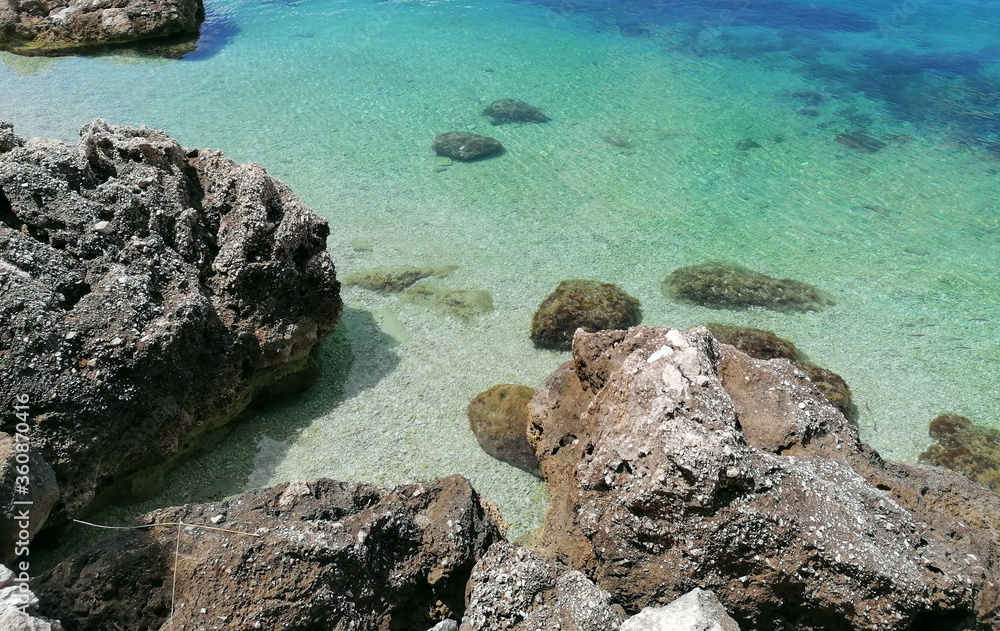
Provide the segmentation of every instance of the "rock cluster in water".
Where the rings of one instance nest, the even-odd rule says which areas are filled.
[[[90,0],[0,0],[0,48],[27,55],[47,55],[76,53],[110,44],[131,43],[158,38],[185,36],[195,37],[204,18],[204,7],[201,0],[121,0],[114,2],[98,2]]]
[[[813,311],[820,310],[835,303],[829,296],[815,287],[796,280],[775,278],[735,265],[715,263],[705,263],[676,269],[663,281],[663,292],[670,297],[706,307],[720,309],[743,309],[751,307],[759,307],[780,312]]]
[[[236,164],[214,151],[184,148],[164,133],[143,127],[122,127],[96,121],[82,128],[79,145],[71,146],[50,139],[11,140],[10,124],[0,125],[5,151],[0,154],[0,357],[0,408],[14,410],[15,395],[29,398],[31,448],[53,468],[61,493],[56,510],[62,517],[78,515],[100,493],[117,496],[142,495],[155,488],[155,473],[244,410],[255,397],[306,386],[300,375],[314,365],[313,348],[333,331],[342,309],[334,267],[326,251],[327,223],[257,164]]]
[[[568,350],[575,331],[580,328],[590,332],[607,329],[620,329],[638,325],[642,318],[640,302],[613,284],[587,280],[567,280],[560,282],[556,289],[541,302],[533,317],[530,334],[531,339],[539,347],[560,350]]]

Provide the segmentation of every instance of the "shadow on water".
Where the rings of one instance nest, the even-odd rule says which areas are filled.
[[[229,436],[212,442],[213,446],[184,460],[174,469],[164,474],[161,484],[163,490],[153,498],[134,504],[109,506],[85,518],[89,521],[112,525],[132,525],[136,516],[162,507],[219,500],[241,492],[256,481],[265,484],[275,472],[300,432],[318,418],[334,412],[339,404],[375,386],[398,366],[399,360],[393,348],[399,344],[383,332],[370,312],[345,307],[344,315],[334,334],[319,346],[320,371],[318,381],[305,392],[252,408],[226,426]],[[75,525],[60,533],[57,541],[39,542],[36,556],[38,571],[53,566],[68,554],[76,553],[109,532]]]
[[[201,26],[195,49],[180,55],[179,59],[186,61],[201,61],[209,59],[215,56],[223,49],[230,44],[235,37],[241,32],[237,23],[224,14],[206,8],[206,17]]]

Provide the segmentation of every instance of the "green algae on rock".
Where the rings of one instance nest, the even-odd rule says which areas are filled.
[[[640,324],[642,316],[639,301],[612,284],[588,280],[567,280],[559,283],[558,287],[541,302],[533,317],[530,337],[538,347],[560,350],[569,350],[575,332],[579,327],[589,332],[610,329],[623,329]]]
[[[938,416],[930,422],[929,434],[936,442],[920,455],[920,462],[945,467],[958,472],[1000,494],[1000,430],[977,424],[963,416],[945,413]]]
[[[774,278],[737,265],[710,262],[676,269],[661,283],[664,294],[674,299],[716,309],[745,309],[751,307],[761,307],[772,311],[787,312],[817,311],[835,303],[826,293],[811,285],[796,280]]]
[[[503,146],[496,138],[465,132],[451,131],[437,135],[432,144],[432,150],[438,155],[462,161],[471,161],[491,156],[504,150]]]
[[[460,289],[448,289],[442,288],[432,280],[428,280],[413,285],[403,292],[403,298],[413,303],[431,307],[442,315],[455,318],[467,324],[473,321],[478,317],[494,311],[494,304],[491,294],[484,290]]]
[[[440,266],[438,267],[416,267],[386,268],[357,272],[347,275],[342,281],[345,286],[354,286],[385,293],[397,293],[406,289],[424,278],[446,275],[454,270],[457,266]]]
[[[477,395],[469,404],[467,410],[470,426],[481,448],[490,456],[539,477],[538,461],[533,450],[527,442],[528,408],[529,403],[534,394],[534,389],[526,386],[513,384],[499,384]]]
[[[753,358],[767,360],[781,358],[790,360],[801,368],[824,397],[849,420],[855,417],[856,411],[849,388],[845,380],[838,374],[812,362],[790,341],[780,337],[772,331],[713,322],[709,322],[704,325],[719,342],[731,345]]]
[[[484,110],[483,114],[492,118],[491,124],[496,125],[515,122],[546,123],[550,120],[540,109],[523,101],[509,98],[503,98],[495,101]]]

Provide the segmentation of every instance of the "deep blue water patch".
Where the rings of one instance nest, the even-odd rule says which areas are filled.
[[[240,28],[236,22],[225,14],[206,8],[206,17],[201,27],[195,50],[180,56],[183,61],[200,61],[212,58],[228,45],[240,32]]]

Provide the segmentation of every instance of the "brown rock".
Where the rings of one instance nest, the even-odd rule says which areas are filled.
[[[527,442],[528,405],[535,391],[528,386],[509,384],[499,384],[476,396],[470,403],[467,409],[470,426],[481,448],[492,457],[535,475],[540,475],[538,468],[538,461],[533,450]]]
[[[1000,431],[986,426],[978,425],[966,417],[953,414],[941,414],[930,423],[929,430],[930,435],[936,442],[920,455],[920,461],[954,470],[1000,494]]]
[[[752,357],[766,360],[782,358],[787,359],[802,368],[819,391],[848,419],[853,419],[857,413],[853,404],[850,390],[845,380],[838,374],[810,362],[802,352],[797,349],[793,343],[780,337],[771,331],[710,322],[704,324],[718,341],[732,346]]]
[[[671,601],[694,586],[712,590],[743,629],[911,630],[919,628],[998,629],[1000,498],[943,469],[887,463],[860,441],[855,430],[797,369],[786,362],[755,360],[727,345],[719,345],[705,329],[636,328],[575,336],[574,358],[546,380],[532,401],[529,434],[550,487],[551,501],[538,549],[583,571],[630,612]]]
[[[0,0],[0,48],[27,55],[47,55],[77,53],[109,44],[119,44],[159,38],[185,36],[194,38],[204,17],[204,7],[201,0],[121,0],[114,2],[93,2],[89,0]]]
[[[538,347],[567,351],[578,327],[590,332],[608,329],[620,329],[638,325],[642,317],[639,301],[612,284],[586,280],[567,280],[559,283],[556,289],[541,302],[533,317],[530,337]]]
[[[342,310],[334,266],[325,249],[329,225],[257,164],[236,165],[216,152],[184,148],[161,131],[94,122],[83,128],[79,146],[35,138],[0,155],[0,271],[0,375],[0,409],[13,410],[15,395],[28,395],[32,446],[54,470],[63,496],[55,513],[75,517],[98,496],[127,499],[155,492],[160,472],[232,420],[259,395],[307,387],[315,345],[333,332]]]
[[[231,532],[184,526],[179,534],[176,525],[117,533],[94,548],[67,560],[32,583],[42,610],[75,631],[161,629],[173,607],[170,629],[308,629],[394,631],[398,629],[426,629],[443,619],[462,615],[465,587],[476,561],[502,536],[467,481],[457,475],[422,485],[406,485],[388,489],[323,479],[313,483],[294,482],[269,489],[251,491],[228,501],[156,511],[141,518],[142,523],[182,522],[227,529]]]
[[[438,155],[462,161],[472,161],[488,157],[503,151],[504,147],[496,138],[465,132],[451,131],[437,135],[432,143],[432,150]]]
[[[616,631],[623,620],[621,612],[612,605],[610,595],[597,587],[581,573],[544,558],[534,552],[502,542],[493,545],[485,556],[476,564],[468,585],[468,606],[459,631],[561,631],[567,629],[578,631]]]

